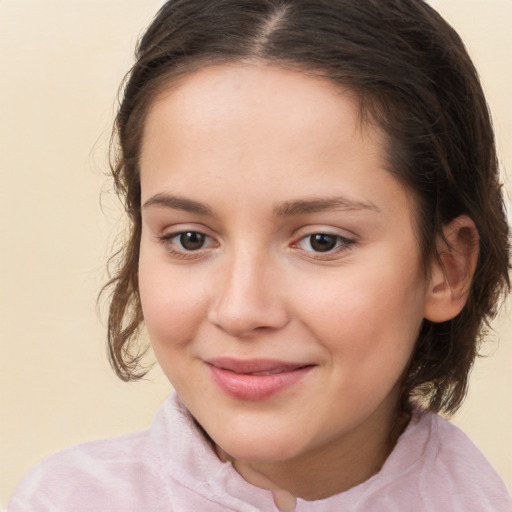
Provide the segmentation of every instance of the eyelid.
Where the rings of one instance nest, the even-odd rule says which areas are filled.
[[[323,261],[328,261],[342,258],[348,251],[352,250],[357,241],[357,237],[352,233],[348,234],[346,231],[340,232],[340,230],[336,228],[324,226],[309,226],[306,228],[301,228],[295,236],[295,241],[291,244],[291,248],[295,248],[301,252],[305,257],[316,260]],[[318,234],[330,236],[337,238],[341,243],[332,249],[324,252],[304,249],[299,245],[308,238]]]
[[[204,235],[212,239],[216,239],[217,235],[209,228],[203,224],[190,222],[191,223],[183,222],[184,223],[169,224],[155,230],[156,234],[158,238],[166,238],[168,239],[183,233],[192,232],[196,232]]]
[[[344,254],[353,248],[357,241],[357,237],[353,233],[330,226],[319,225],[317,226],[308,226],[295,230],[293,237],[293,242],[288,246],[298,251],[305,257],[310,259],[323,261],[336,260],[342,258]],[[212,249],[219,247],[220,243],[215,235],[211,234],[211,230],[205,226],[191,223],[192,224],[179,224],[165,227],[160,233],[156,234],[155,238],[165,249],[171,257],[183,260],[197,260],[211,254]],[[338,241],[335,247],[326,251],[321,251],[309,250],[301,246],[302,242],[308,238],[319,234],[326,235],[331,237],[335,237]],[[206,242],[205,246],[197,249],[189,249],[183,248],[172,239],[189,232],[194,232],[205,236]]]
[[[205,237],[205,239],[208,239],[212,241],[214,240],[212,237],[202,232],[195,230],[182,230],[176,232],[160,235],[159,238],[164,241],[168,241],[169,242],[174,239],[188,233],[196,233]],[[185,253],[186,252],[197,252],[203,248],[196,250],[191,250],[183,249]]]
[[[351,231],[337,227],[321,224],[316,225],[312,225],[304,226],[294,231],[293,238],[297,241],[312,235],[319,234],[323,234],[331,236],[339,237],[348,241],[354,242],[358,240],[358,235]]]
[[[162,232],[156,235],[157,240],[165,249],[171,257],[183,260],[200,259],[204,257],[206,253],[209,253],[211,249],[219,246],[219,243],[214,236],[209,233],[210,230],[202,226],[193,225],[189,224],[166,227]],[[180,247],[172,240],[186,233],[197,233],[203,235],[205,239],[210,241],[207,245],[196,250],[189,250]]]

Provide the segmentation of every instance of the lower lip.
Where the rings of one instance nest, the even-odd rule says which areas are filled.
[[[212,365],[208,365],[213,380],[223,392],[232,397],[244,400],[262,400],[280,392],[290,387],[305,377],[313,367],[312,366],[304,367],[276,374],[264,375],[252,375],[236,373],[231,371],[222,369]]]

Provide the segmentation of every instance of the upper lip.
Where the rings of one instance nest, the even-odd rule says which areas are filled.
[[[254,359],[246,360],[227,357],[209,359],[205,362],[218,368],[242,374],[265,372],[277,373],[282,372],[291,371],[314,365],[310,363],[294,362],[290,362],[272,359]]]

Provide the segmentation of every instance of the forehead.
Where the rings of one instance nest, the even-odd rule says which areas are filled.
[[[354,93],[340,88],[324,77],[262,64],[227,64],[203,68],[184,77],[160,93],[150,107],[145,124],[141,155],[142,168],[146,168],[153,152],[163,145],[169,150],[174,146],[176,157],[186,149],[196,149],[198,144],[203,144],[201,153],[221,151],[223,147],[238,148],[238,154],[252,150],[259,153],[258,158],[287,150],[291,160],[331,157],[344,143],[344,159],[363,153],[369,158],[379,158],[384,167],[386,163],[384,145],[385,137],[379,128],[369,123],[362,126],[358,99]],[[164,132],[173,136],[163,137]]]

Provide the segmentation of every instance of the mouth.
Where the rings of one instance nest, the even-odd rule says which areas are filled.
[[[263,359],[247,360],[238,360],[230,358],[218,358],[206,361],[212,380],[224,393],[231,397],[243,400],[262,400],[280,392],[296,384],[304,378],[315,366],[314,364]]]

